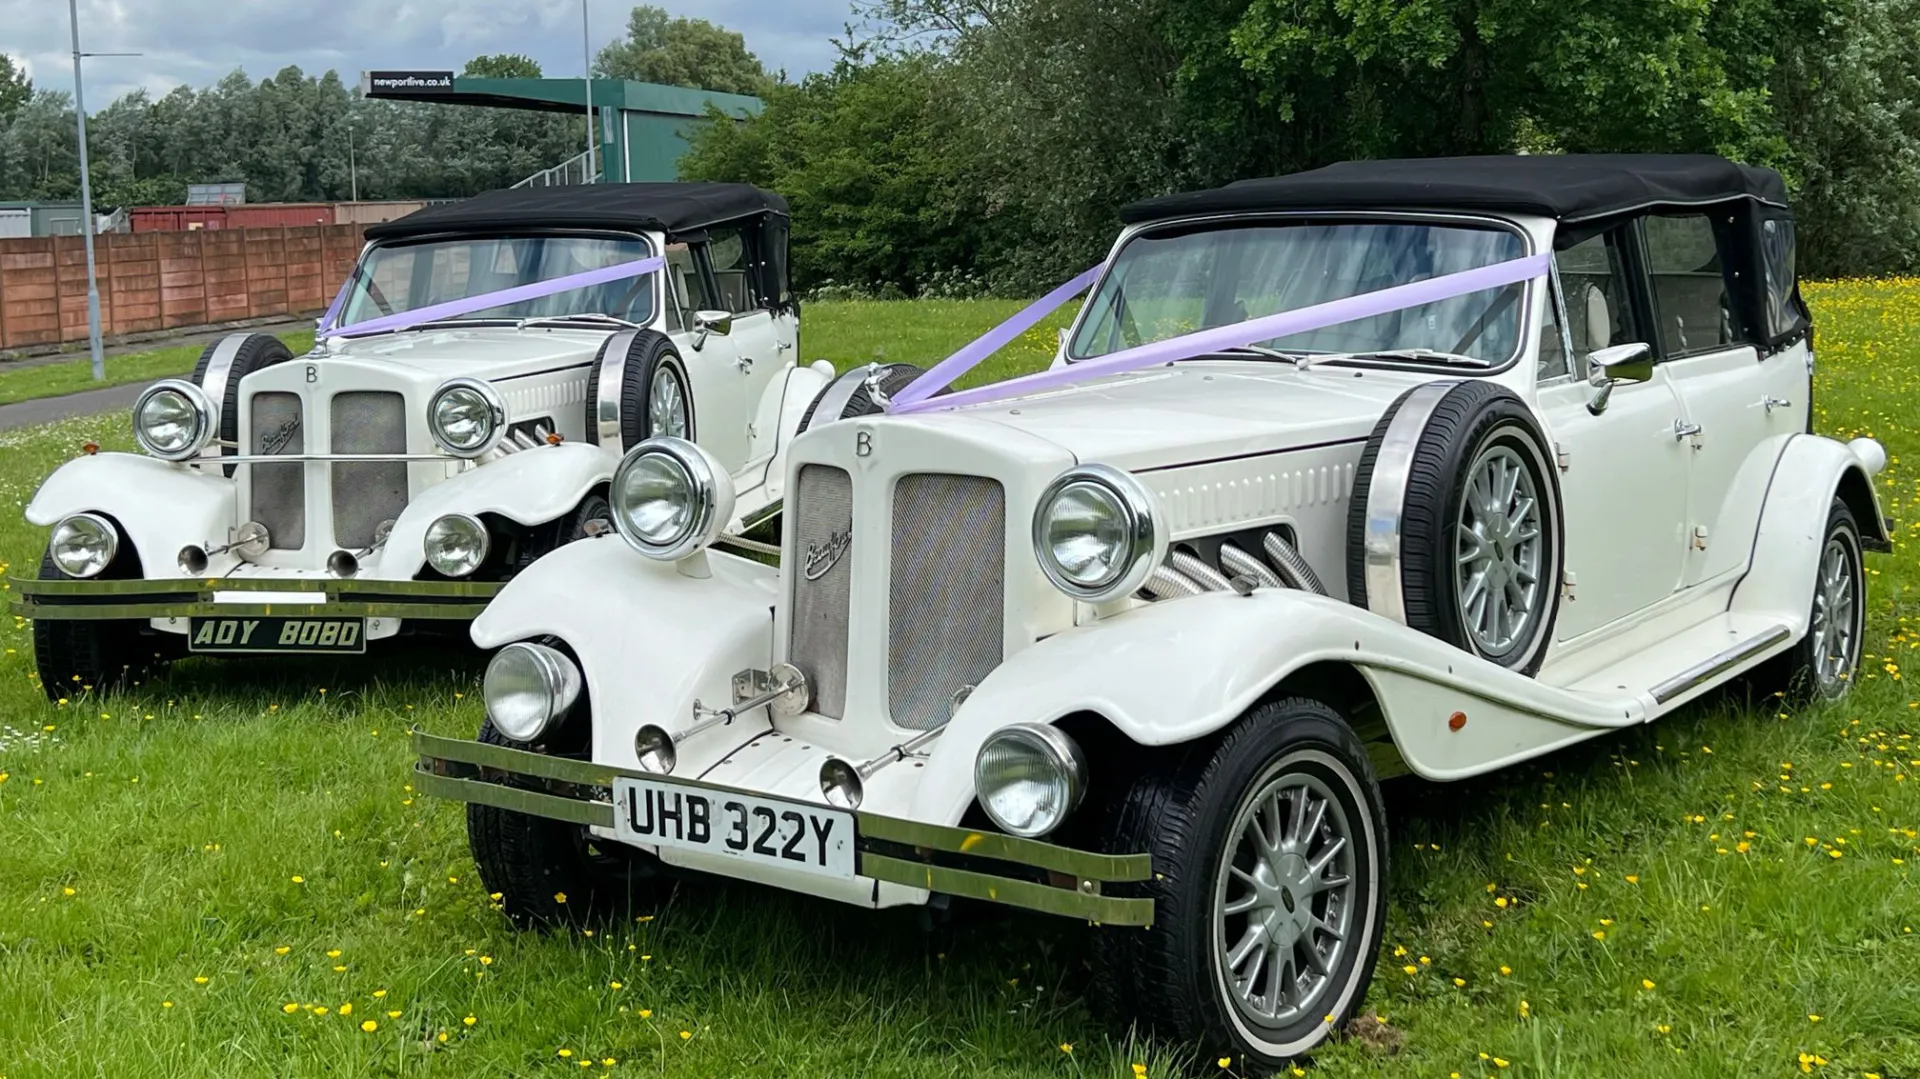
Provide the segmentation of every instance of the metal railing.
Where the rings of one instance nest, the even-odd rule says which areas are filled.
[[[584,152],[558,165],[534,174],[514,184],[513,188],[528,188],[585,184],[596,183],[599,178],[591,169],[589,163],[590,152]]]

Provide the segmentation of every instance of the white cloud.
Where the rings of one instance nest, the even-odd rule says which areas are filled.
[[[89,52],[139,52],[138,57],[95,57],[85,61],[88,110],[96,111],[124,93],[143,87],[158,96],[178,85],[207,86],[239,67],[257,81],[293,64],[312,74],[334,68],[352,85],[362,70],[384,68],[458,69],[467,59],[483,53],[517,52],[533,56],[551,76],[577,76],[582,64],[579,0],[114,0],[79,0],[82,48]],[[829,67],[836,55],[828,38],[838,35],[849,16],[848,0],[654,0],[675,14],[708,19],[744,34],[747,46],[772,70],[785,69],[793,78]],[[42,89],[71,90],[68,7],[59,0],[0,0],[1,51],[12,54]],[[595,50],[623,32],[631,0],[587,0]]]

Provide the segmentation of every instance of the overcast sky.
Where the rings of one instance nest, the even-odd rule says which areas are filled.
[[[206,87],[238,66],[258,81],[291,64],[315,74],[334,68],[353,85],[362,69],[457,69],[478,54],[517,52],[532,56],[550,77],[582,73],[581,0],[78,0],[83,51],[140,53],[140,57],[86,59],[86,96],[89,113],[143,85],[157,97],[179,84]],[[849,16],[849,0],[653,0],[674,14],[710,20],[744,34],[747,46],[771,70],[785,69],[793,78],[830,66],[835,54],[828,38],[839,35]],[[0,0],[0,51],[25,62],[38,88],[72,90],[68,6],[61,0]],[[594,50],[622,33],[631,0],[588,0]]]

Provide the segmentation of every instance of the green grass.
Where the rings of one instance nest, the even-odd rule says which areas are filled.
[[[203,343],[107,357],[105,361],[105,380],[96,382],[92,377],[90,356],[82,352],[59,362],[9,369],[12,365],[0,364],[0,405],[27,400],[65,395],[129,383],[189,374],[206,347]],[[297,356],[311,349],[314,335],[311,330],[278,335]]]
[[[461,809],[410,792],[404,727],[468,735],[481,719],[473,659],[425,652],[379,662],[180,663],[167,678],[120,697],[46,705],[33,681],[28,627],[0,622],[0,1076],[417,1075],[916,1076],[1102,1076],[1222,1074],[1216,1063],[1114,1037],[1086,1007],[1083,931],[1063,921],[988,912],[924,932],[912,912],[871,913],[741,885],[685,886],[656,917],[594,934],[518,935],[491,908],[466,851]],[[1871,559],[1870,662],[1852,699],[1814,711],[1708,705],[1482,780],[1441,786],[1406,780],[1388,784],[1393,857],[1387,937],[1370,1003],[1404,1042],[1390,1055],[1353,1040],[1327,1049],[1308,1073],[1326,1076],[1800,1076],[1887,1076],[1920,1076],[1920,749],[1915,695],[1897,666],[1920,642],[1914,607],[1920,560],[1906,547]],[[1920,282],[1810,289],[1820,323],[1820,428],[1883,438],[1895,462],[1881,480],[1886,506],[1912,535],[1920,444],[1910,403],[1920,388]],[[820,305],[808,308],[805,357],[933,359],[1013,307]],[[120,416],[0,434],[0,504],[18,504],[85,437],[125,449]],[[10,515],[0,522],[0,560],[31,572],[44,536]],[[1023,363],[1045,360],[1051,338],[1025,346]]]

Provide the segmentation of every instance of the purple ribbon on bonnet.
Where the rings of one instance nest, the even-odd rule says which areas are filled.
[[[656,272],[664,268],[667,262],[661,255],[477,295],[344,326],[333,326],[333,320],[338,317],[358,275],[349,278],[324,317],[318,337],[395,331],[442,319],[454,318],[490,309]]]
[[[1085,272],[922,375],[893,398],[890,413],[906,413],[957,407],[1040,392],[1102,376],[1119,374],[1184,360],[1527,281],[1548,273],[1552,256],[1542,253],[1178,336],[1005,381],[936,398],[931,396],[1086,288],[1097,277],[1100,266]]]

